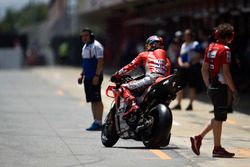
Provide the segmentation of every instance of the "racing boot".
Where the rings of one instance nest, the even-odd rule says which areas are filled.
[[[123,114],[123,117],[124,119],[129,118],[129,117],[131,114],[136,112],[139,108],[139,107],[136,103],[136,99],[131,93],[129,90],[130,89],[124,88],[123,91],[123,97],[125,101],[128,105],[131,105],[130,109]]]

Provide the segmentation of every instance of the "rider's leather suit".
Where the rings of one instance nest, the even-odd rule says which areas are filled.
[[[142,52],[129,64],[125,66],[115,74],[119,76],[124,75],[125,75],[134,70],[138,67],[143,67],[145,72],[145,77],[139,80],[132,81],[128,83],[121,85],[123,89],[123,97],[128,104],[132,105],[130,110],[126,113],[124,115],[128,114],[131,112],[133,112],[138,109],[138,107],[135,102],[135,98],[131,93],[130,91],[138,90],[143,90],[155,82],[158,77],[165,77],[169,75],[170,75],[170,70],[171,64],[168,58],[167,59],[166,51],[162,49],[156,49],[158,50],[150,51],[146,51]]]

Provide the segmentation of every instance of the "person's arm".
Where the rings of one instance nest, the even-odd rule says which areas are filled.
[[[80,77],[78,79],[78,84],[82,84],[82,82],[84,74],[84,70],[82,68],[82,72],[80,73]]]
[[[77,80],[78,84],[82,84],[83,80],[83,76],[86,75],[84,73],[84,69],[82,67],[82,73],[81,71],[80,76]],[[83,64],[83,60],[82,58],[82,62]],[[82,50],[82,52],[83,52],[83,51]]]
[[[81,71],[80,75],[83,79],[84,74],[85,76],[84,69],[85,68],[82,68],[82,73]],[[83,56],[85,45],[84,46],[82,49],[82,65],[84,60],[83,57]]]
[[[223,64],[223,71],[225,80],[228,86],[231,90],[233,92],[237,91],[236,90],[232,77],[230,70],[230,65],[228,64]]]
[[[116,75],[123,75],[127,74],[135,69],[139,66],[142,65],[142,56],[144,55],[140,54],[132,61],[132,62],[125,66],[116,73]]]
[[[223,68],[224,76],[226,82],[228,86],[232,92],[233,98],[233,102],[235,105],[238,104],[238,103],[240,99],[240,97],[237,90],[236,89],[236,88],[234,84],[230,70],[230,68],[229,64],[223,64]]]
[[[194,52],[194,57],[191,64],[196,64],[200,62],[201,58],[201,53],[197,52]]]
[[[189,68],[190,66],[191,65],[187,62],[184,63],[182,60],[181,56],[179,56],[178,59],[178,63],[181,68]]]
[[[99,77],[102,71],[103,71],[104,63],[104,59],[102,58],[97,59],[98,62],[97,63],[96,73],[94,77],[92,82],[94,86],[95,85],[98,85],[99,81]]]
[[[82,72],[79,74],[83,77],[85,75],[84,70],[82,67]],[[84,60],[82,58],[82,64]]]
[[[222,67],[225,81],[230,89],[231,89],[232,92],[235,92],[236,90],[232,77],[230,69],[231,59],[231,53],[229,49],[224,49],[226,50],[223,50],[221,54],[223,55],[221,56],[223,65]]]
[[[201,49],[202,51],[200,44],[196,41],[195,40],[194,48],[192,50],[193,57],[190,63],[192,64],[196,64],[200,62],[202,56],[201,53]]]
[[[99,58],[97,63],[96,76],[99,76],[103,70],[104,66],[104,59],[103,58]]]
[[[101,74],[103,70],[104,66],[104,57],[103,59],[104,55],[104,50],[102,46],[100,45],[101,46],[96,46],[96,52],[97,62],[96,73],[94,77],[92,82],[94,86],[95,85],[98,85],[99,81],[99,77]]]
[[[204,61],[202,65],[201,71],[204,83],[205,83],[206,87],[209,87],[209,64],[208,63]]]

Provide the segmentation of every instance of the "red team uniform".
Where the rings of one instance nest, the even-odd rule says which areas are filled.
[[[150,73],[159,74],[164,76],[168,76],[170,73],[170,62],[166,55],[166,51],[165,51],[162,49],[158,49],[154,51],[149,51],[141,52],[132,62],[121,69],[118,73],[118,75],[123,75],[128,73],[140,66],[143,66],[146,74],[152,74]]]
[[[163,39],[158,36],[154,35],[149,37],[146,41],[145,50],[147,51],[142,52],[130,63],[114,74],[111,78],[111,80],[127,74],[139,67],[142,67],[144,71],[144,76],[143,78],[138,80],[134,80],[128,83],[124,84],[121,85],[121,93],[126,103],[131,106],[129,110],[125,114],[124,112],[124,117],[126,117],[131,113],[138,111],[139,107],[136,103],[136,99],[133,94],[133,92],[142,92],[146,88],[151,85],[160,77],[164,77],[169,75],[170,74],[170,70],[171,64],[168,58],[167,57],[166,51],[161,48],[165,47],[163,45]]]
[[[225,64],[230,64],[231,62],[231,53],[229,47],[228,47],[225,45],[217,43],[213,43],[211,44],[210,44],[206,51],[205,57],[204,60],[206,62],[209,64],[210,74],[210,80],[211,84],[216,78],[221,84],[225,84],[225,79],[223,78],[223,74],[222,65]]]
[[[139,92],[140,92],[144,90],[155,82],[157,78],[162,77],[168,76],[170,74],[170,70],[171,64],[168,58],[167,59],[166,51],[162,49],[157,49],[153,51],[148,51],[142,52],[129,64],[125,66],[115,74],[119,76],[125,75],[137,68],[140,67],[144,67],[145,77],[139,80],[135,80],[121,86],[123,89],[123,97],[128,104],[132,105],[130,110],[126,113],[124,115],[126,118],[126,115],[139,109],[137,105],[135,104],[136,98],[130,93],[134,91]]]

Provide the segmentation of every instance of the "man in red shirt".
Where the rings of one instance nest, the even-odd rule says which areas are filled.
[[[213,157],[232,157],[236,154],[226,151],[221,145],[221,141],[222,127],[223,121],[226,121],[227,117],[227,112],[228,108],[227,97],[228,96],[227,89],[229,87],[233,93],[234,103],[237,104],[239,100],[239,96],[235,86],[230,72],[231,54],[229,47],[227,45],[231,43],[234,37],[234,28],[229,24],[220,24],[216,29],[214,34],[215,36],[216,42],[210,44],[206,50],[204,61],[202,67],[202,74],[204,82],[207,88],[207,92],[213,104],[214,108],[214,118],[212,118],[200,133],[196,136],[190,138],[191,143],[191,147],[193,151],[196,155],[200,155],[200,149],[202,140],[209,131],[213,130],[214,140],[214,148],[212,154]]]
[[[155,35],[149,37],[146,42],[145,49],[146,51],[141,52],[132,62],[125,66],[117,72],[112,76],[111,81],[116,78],[118,78],[131,72],[137,68],[139,67],[143,67],[145,73],[145,77],[139,80],[135,80],[131,82],[124,84],[121,85],[122,89],[121,92],[124,99],[127,103],[127,104],[131,106],[129,110],[125,113],[123,114],[124,118],[128,118],[128,117],[131,113],[136,112],[139,108],[136,103],[136,98],[132,95],[131,91],[132,92],[135,90],[143,90],[155,82],[157,78],[162,77],[168,76],[170,73],[170,67],[171,65],[169,60],[167,57],[166,52],[163,48],[163,42],[162,38]]]

